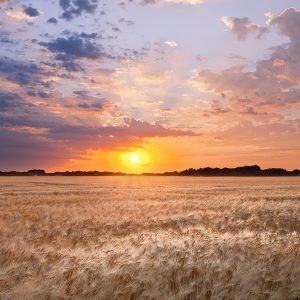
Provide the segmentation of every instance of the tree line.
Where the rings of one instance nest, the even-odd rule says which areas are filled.
[[[300,176],[300,170],[296,169],[292,171],[287,170],[282,168],[275,168],[263,169],[256,165],[251,166],[245,166],[233,168],[209,168],[211,167],[201,168],[197,169],[191,168],[181,171],[158,173],[129,174],[120,172],[112,172],[90,171],[72,171],[58,172],[48,173],[42,169],[34,169],[27,171],[22,172],[16,171],[0,171],[0,176],[141,176],[139,175],[148,176],[213,176]]]

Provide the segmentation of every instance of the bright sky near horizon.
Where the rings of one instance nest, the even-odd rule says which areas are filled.
[[[118,0],[56,0],[50,1],[30,0],[0,0],[0,170],[25,170],[31,168],[44,168],[49,171],[70,169],[145,172],[154,172],[180,170],[190,167],[234,167],[240,165],[258,164],[263,167],[300,168],[300,2],[293,0]]]

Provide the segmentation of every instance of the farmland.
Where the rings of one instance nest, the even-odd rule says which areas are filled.
[[[300,295],[300,178],[218,178],[138,177],[63,177],[13,177],[0,179],[0,299],[9,299],[190,299],[298,299]]]

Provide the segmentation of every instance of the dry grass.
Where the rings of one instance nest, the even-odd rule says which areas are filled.
[[[104,178],[0,178],[0,299],[231,299],[300,299],[300,178]]]

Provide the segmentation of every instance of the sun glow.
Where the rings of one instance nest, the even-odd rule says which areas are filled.
[[[133,152],[130,156],[130,162],[133,164],[138,164],[140,162],[140,158],[138,154],[134,153]]]
[[[142,172],[152,163],[152,159],[151,154],[147,152],[142,150],[138,150],[138,151],[122,153],[120,156],[120,162],[123,166],[123,167],[129,171],[138,172]]]

